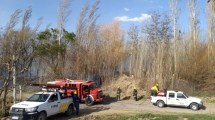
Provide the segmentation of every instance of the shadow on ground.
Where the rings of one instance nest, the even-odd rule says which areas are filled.
[[[89,106],[85,107],[81,106],[80,108],[80,112],[79,115],[64,116],[66,115],[64,114],[59,114],[49,117],[48,120],[64,120],[77,119],[81,117],[86,116],[92,113],[101,111],[111,109],[106,107],[100,106],[93,105],[95,106]]]
[[[202,110],[206,110],[206,106],[202,106],[201,110],[202,108]]]
[[[96,104],[100,104],[107,105],[114,102],[118,102],[117,101],[116,97],[111,97],[108,95],[106,96],[105,96],[104,100],[100,103],[94,103]]]
[[[123,100],[127,100],[131,99],[131,96],[127,96],[122,99]]]
[[[138,101],[144,98],[146,96],[143,95],[139,97],[138,96],[137,101]]]
[[[182,109],[186,109],[185,107],[181,106],[164,106],[166,107],[175,108]],[[203,107],[199,108],[199,110],[206,110],[206,106],[201,106]],[[187,109],[190,109],[189,106]],[[156,104],[155,105],[156,107]]]

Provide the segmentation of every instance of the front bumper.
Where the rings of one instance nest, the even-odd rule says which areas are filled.
[[[102,102],[105,96],[101,90],[96,97],[95,102]]]
[[[95,99],[95,102],[102,102],[103,100],[103,98],[99,98]]]
[[[36,119],[38,116],[38,112],[25,112],[23,108],[23,110],[21,109],[12,109],[9,114],[10,115],[10,119],[13,120],[36,120]]]

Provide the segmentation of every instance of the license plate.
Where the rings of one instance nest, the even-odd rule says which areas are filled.
[[[20,118],[17,116],[12,116],[12,119],[17,119],[18,120]]]

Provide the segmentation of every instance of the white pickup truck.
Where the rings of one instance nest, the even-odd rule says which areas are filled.
[[[161,107],[168,106],[176,106],[185,107],[189,108],[193,110],[197,110],[201,108],[202,106],[203,108],[203,103],[201,99],[200,98],[192,97],[186,95],[181,91],[168,91],[170,90],[166,91],[167,92],[163,94],[165,95],[157,96],[151,96],[151,102],[155,105],[156,105],[161,108]]]
[[[70,114],[71,116],[74,112],[74,110],[73,99],[70,97],[62,97],[62,95],[58,92],[39,92],[34,94],[25,101],[12,105],[9,112],[11,120],[46,120],[47,118],[47,117],[60,113],[64,113],[69,116]]]

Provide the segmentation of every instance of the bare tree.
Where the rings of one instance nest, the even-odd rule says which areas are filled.
[[[116,72],[120,71],[120,65],[123,64],[123,59],[124,61],[127,54],[127,53],[124,47],[125,46],[123,36],[124,38],[124,33],[122,29],[119,26],[119,25],[118,21],[114,21],[111,23],[102,25],[100,30],[99,33],[100,43],[98,47],[98,49],[100,52],[100,57],[98,57],[97,62],[98,63],[100,63],[99,69],[101,69],[101,75],[106,77],[107,79],[109,76],[113,76]]]
[[[189,17],[190,23],[191,39],[190,37],[191,41],[191,47],[192,45],[191,49],[194,53],[195,56],[195,51],[197,47],[198,41],[198,13],[197,0],[188,0]]]
[[[169,52],[171,34],[170,20],[168,16],[166,15],[160,16],[162,15],[156,12],[151,15],[151,19],[150,23],[146,25],[142,31],[142,32],[146,34],[148,46],[150,46],[149,52],[151,59],[150,57],[151,65],[149,71],[148,71],[150,75],[153,80],[153,82],[157,82],[160,84],[161,88],[166,88],[167,86],[167,81],[166,83],[167,78],[166,78],[170,72],[168,71],[167,70],[167,66],[171,65],[172,64],[167,64],[168,59],[165,59],[169,57],[168,50]],[[170,68],[169,66],[168,69]]]
[[[214,41],[215,37],[214,39],[215,32],[215,28],[214,30],[215,24],[215,11],[213,9],[214,5],[213,7],[214,3],[213,2],[215,1],[211,1],[206,7],[207,7],[207,19],[208,17],[207,21],[208,27],[208,32],[207,30],[208,34],[208,61],[209,59],[208,63],[210,63],[207,65],[211,66],[211,63],[214,61],[212,61],[214,56],[212,55],[214,54],[213,50],[213,46],[215,39]]]
[[[177,80],[178,74],[178,69],[177,71],[178,65],[178,61],[177,63],[178,59],[178,37],[179,33],[178,24],[179,11],[178,4],[179,0],[170,0],[170,5],[171,15],[173,24],[173,28],[174,44],[174,77],[173,75],[174,79],[173,77],[171,86],[173,90],[174,86],[174,82],[176,78]]]
[[[70,5],[70,4],[68,0],[62,0],[60,3],[59,11],[58,16],[58,42],[60,47],[61,45],[63,34],[63,29],[65,29],[65,24],[71,12],[70,7],[69,9]],[[60,72],[61,70],[60,76],[63,76],[63,70],[65,69],[63,69],[65,65],[64,66],[65,61],[64,58],[65,60],[65,55],[62,55],[62,57],[60,53],[58,53],[58,63],[59,61],[57,68]]]
[[[98,27],[96,23],[98,18],[99,18],[99,14],[97,14],[98,6],[100,2],[101,1],[97,0],[92,6],[87,5],[89,4],[84,5],[80,14],[79,19],[77,24],[76,37],[77,40],[76,45],[78,45],[80,47],[76,49],[76,56],[77,60],[76,62],[80,64],[73,64],[76,66],[74,74],[76,74],[76,76],[78,76],[82,78],[87,78],[88,80],[92,74],[91,67],[89,66],[96,64],[94,60],[94,62],[92,65],[91,61],[92,62],[89,58],[91,58],[95,57],[96,51],[95,51],[97,46],[96,44],[98,39],[97,36],[98,31]],[[80,69],[82,65],[80,63],[80,59],[83,61],[81,62],[86,64],[85,65],[83,64],[85,66],[84,69]],[[88,57],[85,59],[79,58],[81,57],[79,56],[83,56]],[[82,71],[82,75],[78,74],[81,73],[78,71]],[[86,52],[83,52],[84,51]]]
[[[22,20],[22,24],[21,29],[17,30],[14,30],[14,28],[18,22],[21,15],[21,11],[20,10],[16,10],[11,16],[11,18],[7,26],[4,34],[2,38],[1,39],[1,62],[5,64],[3,68],[4,68],[6,73],[6,78],[5,76],[4,80],[3,93],[4,91],[3,100],[3,107],[5,111],[6,109],[6,101],[7,97],[8,89],[10,85],[10,81],[14,80],[13,81],[13,101],[15,104],[16,100],[16,94],[17,76],[22,77],[22,81],[23,80],[23,76],[27,75],[28,71],[29,66],[30,67],[34,57],[34,51],[32,45],[32,41],[34,35],[28,25],[28,21],[31,16],[31,8],[28,8],[24,13]],[[2,90],[1,92],[0,96],[2,94]]]
[[[4,92],[3,99],[2,109],[4,110],[3,113],[5,116],[6,112],[6,102],[8,90],[9,82],[11,80],[12,70],[14,66],[15,61],[13,58],[12,60],[13,48],[11,50],[10,44],[12,43],[11,39],[13,39],[12,34],[13,36],[13,29],[16,25],[20,16],[21,11],[20,10],[16,10],[11,16],[10,20],[7,25],[5,34],[3,36],[2,41],[4,41],[2,46],[6,51],[2,52],[2,64],[3,62],[6,66],[7,76],[4,80],[4,83],[3,88],[0,95]],[[13,94],[14,100],[16,100],[15,91],[16,82],[14,80],[13,85]]]
[[[137,54],[137,50],[139,50],[138,46],[139,44],[139,32],[138,27],[133,25],[134,26],[131,26],[128,32],[129,40],[131,45],[128,46],[129,49],[130,47],[129,54],[129,74],[131,75],[137,73],[137,60],[138,60],[137,56],[138,58]]]

